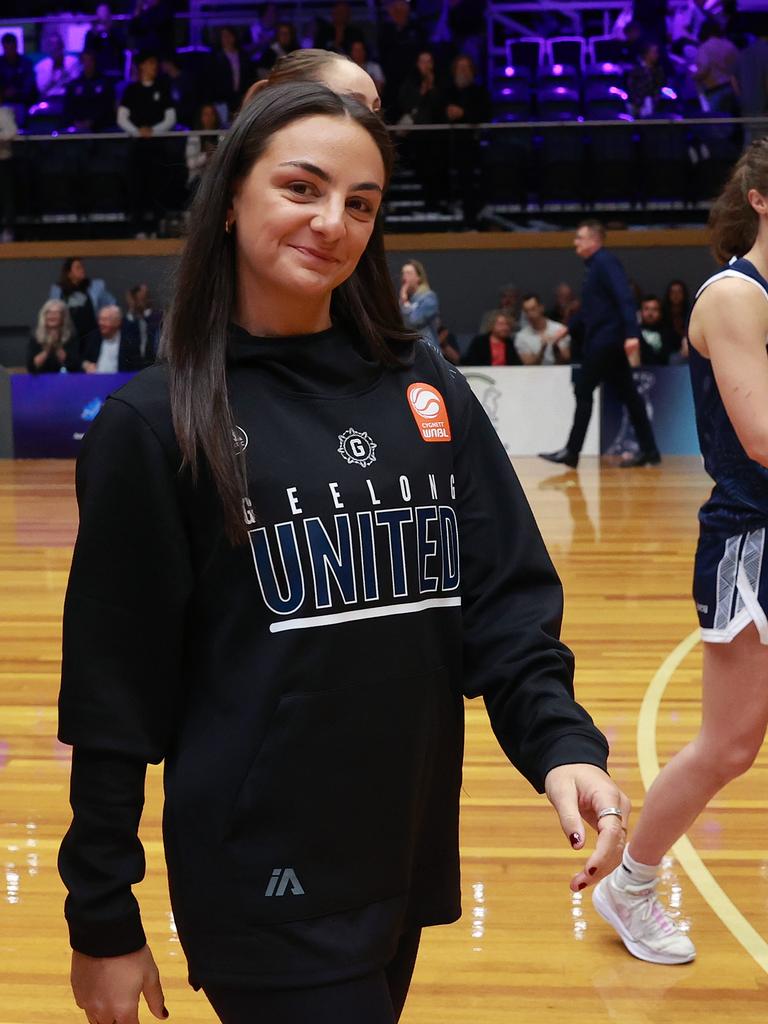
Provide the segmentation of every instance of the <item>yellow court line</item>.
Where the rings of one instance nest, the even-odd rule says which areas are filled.
[[[683,836],[672,848],[672,852],[703,898],[746,951],[764,971],[768,974],[768,944],[743,916],[718,884],[687,837]],[[665,690],[678,667],[701,639],[697,628],[671,652],[659,668],[650,683],[644,696],[639,715],[637,731],[638,760],[643,784],[647,792],[660,770],[656,745],[656,734],[658,711]]]

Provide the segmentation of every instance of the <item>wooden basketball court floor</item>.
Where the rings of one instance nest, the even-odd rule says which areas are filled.
[[[464,915],[460,923],[427,930],[403,1024],[560,1024],[567,1020],[645,1024],[768,1020],[768,759],[763,754],[749,775],[726,788],[676,849],[664,872],[663,889],[699,947],[695,964],[663,968],[633,960],[593,910],[588,895],[573,898],[566,884],[580,857],[571,851],[550,808],[506,763],[491,734],[481,702],[468,703],[462,838]],[[658,760],[663,763],[697,727],[700,654],[689,591],[697,508],[709,488],[698,458],[667,458],[659,469],[624,471],[585,458],[578,473],[561,473],[535,458],[514,460],[566,589],[565,639],[577,653],[577,694],[610,738],[613,774],[639,807]],[[64,894],[56,872],[57,844],[68,823],[67,787],[69,751],[55,740],[61,609],[76,520],[70,462],[0,462],[0,1024],[66,1024],[85,1019],[72,1003],[68,985],[68,947],[61,909]],[[187,988],[182,955],[169,913],[159,833],[161,788],[159,770],[151,770],[142,831],[149,871],[138,893],[150,941],[164,981],[170,1019],[181,1024],[213,1024],[215,1018],[202,996]]]

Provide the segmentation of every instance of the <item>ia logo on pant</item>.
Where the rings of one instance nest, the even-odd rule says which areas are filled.
[[[291,895],[305,895],[304,890],[300,883],[296,874],[292,868],[277,868],[272,871],[272,875],[265,892],[265,897],[280,896],[284,896],[289,889]]]

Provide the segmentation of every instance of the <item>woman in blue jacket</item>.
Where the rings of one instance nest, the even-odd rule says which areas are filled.
[[[438,334],[440,320],[439,304],[437,294],[430,288],[425,269],[422,263],[416,260],[408,260],[401,269],[401,284],[399,296],[401,314],[406,325],[416,330],[424,341],[437,351],[441,352]]]

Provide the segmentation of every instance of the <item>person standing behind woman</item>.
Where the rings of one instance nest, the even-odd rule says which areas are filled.
[[[79,344],[67,306],[61,299],[50,299],[44,303],[39,312],[35,332],[29,339],[27,358],[27,370],[32,375],[52,373],[80,371]]]
[[[64,261],[59,281],[50,288],[50,298],[63,300],[68,307],[77,336],[81,340],[97,328],[97,314],[102,307],[115,304],[115,299],[108,291],[102,279],[88,279],[82,259],[72,256]]]
[[[456,920],[460,912],[458,828],[465,696],[482,696],[508,759],[553,803],[570,847],[583,850],[587,823],[598,830],[597,847],[570,880],[574,892],[603,877],[618,860],[629,802],[605,773],[607,742],[573,697],[573,656],[559,640],[562,589],[504,448],[464,378],[403,327],[386,261],[380,212],[395,157],[384,124],[362,106],[315,84],[270,86],[246,107],[219,148],[196,199],[165,331],[163,359],[110,397],[85,438],[76,473],[80,523],[65,604],[59,736],[72,746],[71,823],[58,862],[67,887],[74,995],[90,1021],[135,1023],[142,991],[155,1017],[166,1018],[162,988],[131,888],[145,872],[139,829],[147,763],[165,760],[164,834],[174,918],[194,987],[202,987],[224,1024],[395,1024],[403,1006],[423,926]]]
[[[403,265],[401,271],[401,285],[399,295],[400,310],[406,325],[418,331],[424,341],[437,351],[441,351],[437,332],[440,321],[439,302],[436,293],[431,290],[423,264],[416,260],[410,260]]]
[[[693,590],[703,641],[702,722],[698,735],[665,766],[649,790],[621,865],[597,886],[593,896],[596,909],[617,930],[629,952],[641,959],[660,964],[685,963],[696,956],[692,942],[676,928],[655,897],[660,859],[695,821],[711,799],[729,782],[749,769],[762,745],[768,722],[768,563],[764,554],[768,521],[768,233],[768,139],[753,142],[736,165],[710,216],[714,252],[724,267],[701,285],[695,300],[689,328],[689,361],[699,441],[707,472],[716,485],[699,513],[700,532],[694,567]]]
[[[279,58],[267,77],[254,83],[243,98],[243,108],[265,88],[289,82],[320,82],[340,95],[347,95],[356,99],[373,112],[381,112],[381,101],[376,84],[369,74],[349,57],[326,50],[309,48],[296,50]]]

